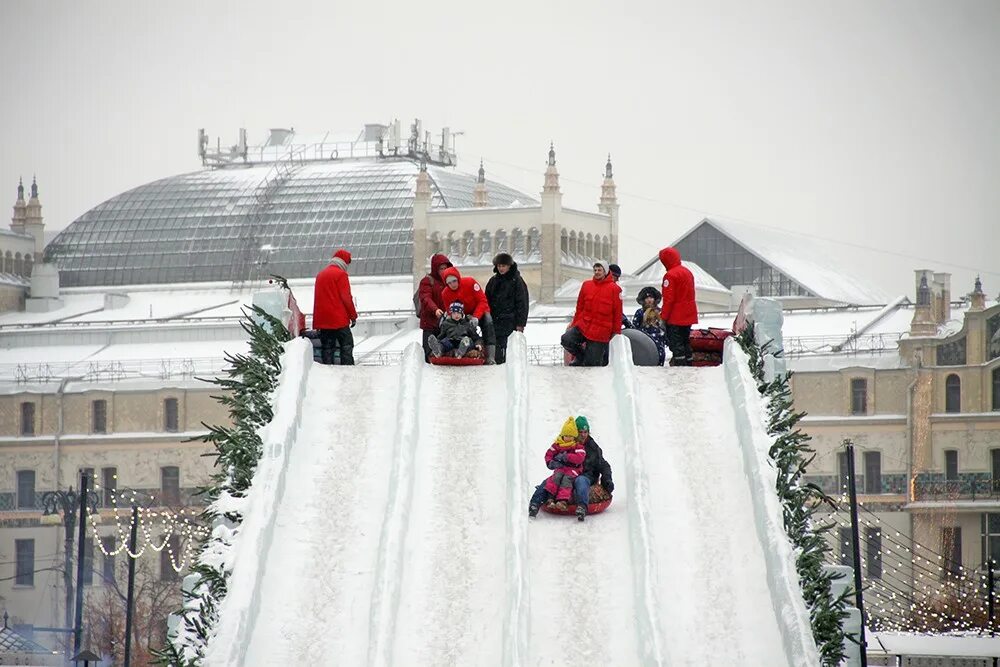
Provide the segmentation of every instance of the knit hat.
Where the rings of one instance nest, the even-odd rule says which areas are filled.
[[[453,313],[456,312],[464,314],[464,307],[463,303],[459,301],[456,301],[451,303],[449,307],[449,311]]]
[[[608,265],[608,271],[616,277],[620,277],[622,275],[622,271],[620,266],[612,263]]]
[[[579,431],[585,430],[589,432],[590,430],[588,421],[586,417],[581,415],[577,417],[575,421],[575,425]]]
[[[499,265],[513,266],[513,259],[511,255],[505,252],[501,252],[496,255],[493,260],[494,266]]]
[[[609,265],[606,261],[602,260],[597,260],[599,261],[594,262],[593,266],[600,266],[604,268],[605,274],[609,273]]]
[[[571,436],[575,440],[578,436],[578,430],[575,422],[572,416],[567,418],[560,431],[559,436],[559,440],[564,436]]]
[[[344,249],[339,249],[333,253],[333,258],[337,258],[341,259],[344,263],[349,265],[351,262],[351,256],[350,252]]]

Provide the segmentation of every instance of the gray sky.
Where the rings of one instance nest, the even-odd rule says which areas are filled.
[[[622,265],[631,270],[708,213],[909,255],[903,266],[954,271],[953,294],[968,292],[977,269],[991,297],[1000,291],[1000,1],[950,2],[625,2],[510,0],[502,3],[412,2],[25,2],[0,2],[0,82],[5,90],[1,113],[0,205],[13,205],[17,177],[37,173],[49,229],[62,228],[92,206],[124,190],[155,179],[200,168],[196,152],[198,127],[233,144],[239,127],[247,127],[253,144],[270,128],[293,126],[302,131],[353,130],[365,123],[420,117],[429,130],[445,125],[466,133],[457,140],[462,169],[473,172],[481,155],[489,176],[531,193],[540,191],[548,141],[555,140],[566,205],[594,210],[606,152],[612,153],[622,206]],[[889,280],[910,292],[910,272]]]

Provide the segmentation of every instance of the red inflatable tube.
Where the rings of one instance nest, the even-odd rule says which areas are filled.
[[[562,515],[575,515],[577,504],[568,504],[566,510],[558,510],[555,506],[551,506],[547,503],[543,503],[541,507],[543,511],[553,514]],[[611,503],[613,499],[609,498],[599,502],[593,502],[588,504],[588,515],[593,514],[598,514],[604,511]]]
[[[430,357],[430,363],[435,365],[456,366],[477,366],[485,364],[485,358],[475,358],[442,356],[440,357]]]

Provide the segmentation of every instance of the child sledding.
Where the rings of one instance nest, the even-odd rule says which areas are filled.
[[[535,517],[540,509],[557,514],[575,514],[579,521],[583,521],[588,513],[594,514],[603,511],[610,503],[614,486],[611,475],[611,469],[600,448],[590,435],[589,424],[585,416],[575,418],[569,417],[563,425],[558,437],[545,453],[546,464],[553,474],[536,488],[529,502],[529,517]]]
[[[444,364],[482,364],[484,360],[482,339],[478,332],[476,323],[465,314],[462,302],[456,301],[450,304],[447,314],[441,317],[438,334],[427,337],[431,363]]]

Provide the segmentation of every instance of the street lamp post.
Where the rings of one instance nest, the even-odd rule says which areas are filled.
[[[65,491],[60,490],[45,492],[42,497],[43,516],[57,516],[61,511],[65,533],[64,550],[65,554],[64,569],[64,583],[66,590],[65,617],[65,628],[73,628],[74,588],[72,570],[72,558],[74,535],[79,508],[88,505],[92,514],[96,512],[98,498],[96,493],[86,491],[86,485],[81,474],[83,494],[79,494],[71,487]]]

